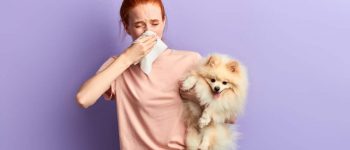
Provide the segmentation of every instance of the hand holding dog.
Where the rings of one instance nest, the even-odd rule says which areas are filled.
[[[183,85],[182,83],[184,82],[180,81],[180,87],[179,89],[180,97],[185,100],[194,100],[198,102],[199,101],[194,89],[194,87],[193,87],[188,90],[183,90],[182,85]],[[225,123],[231,124],[235,124],[236,119],[237,118],[233,117],[232,118],[225,120]]]

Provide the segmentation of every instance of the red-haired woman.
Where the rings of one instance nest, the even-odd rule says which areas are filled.
[[[81,87],[77,94],[77,102],[82,108],[87,108],[95,103],[102,94],[106,100],[116,100],[118,117],[120,148],[124,150],[160,150],[185,149],[185,128],[184,123],[181,118],[182,106],[182,102],[181,97],[190,98],[194,97],[193,92],[182,92],[180,97],[179,91],[179,81],[186,71],[188,71],[194,63],[198,61],[201,57],[200,53],[190,51],[167,49],[161,53],[153,63],[152,70],[149,75],[144,74],[138,65],[133,65],[150,52],[156,41],[156,36],[146,36],[133,43],[120,54],[110,57],[106,61],[98,70],[95,75],[86,81]],[[135,40],[143,33],[148,30],[155,32],[159,38],[162,38],[164,28],[166,21],[166,15],[164,7],[161,0],[124,0],[120,10],[120,15],[125,31]]]

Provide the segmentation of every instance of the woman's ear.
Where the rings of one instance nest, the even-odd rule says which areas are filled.
[[[126,32],[126,33],[130,35],[129,28],[128,30],[128,25],[126,23],[122,22],[124,29]]]
[[[165,25],[167,22],[167,17],[165,16],[163,21]]]
[[[165,15],[163,22],[163,28],[165,28],[167,23],[167,17]]]

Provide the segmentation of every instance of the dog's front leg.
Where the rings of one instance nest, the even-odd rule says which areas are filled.
[[[199,127],[202,128],[203,128],[209,124],[211,120],[211,116],[209,111],[207,110],[209,109],[205,109],[202,114],[200,119],[199,120],[198,124],[199,122]]]
[[[202,139],[201,144],[199,146],[199,150],[208,150],[211,143],[210,144],[211,139],[210,141],[210,136],[207,134],[205,134]]]

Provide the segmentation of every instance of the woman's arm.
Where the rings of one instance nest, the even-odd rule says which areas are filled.
[[[114,80],[132,64],[132,63],[129,58],[124,55],[126,54],[121,54],[120,56],[115,59],[113,63],[106,68],[106,69],[95,75],[83,83],[83,84],[80,88],[76,96],[77,103],[83,108],[87,108],[94,104],[103,93],[109,89],[110,83]]]
[[[140,61],[144,56],[148,54],[156,42],[157,39],[156,36],[147,36],[139,39],[137,43],[134,43],[129,47],[121,54],[119,56],[114,62],[105,69],[84,82],[77,93],[76,98],[78,104],[83,108],[87,108],[94,104],[103,93],[108,90],[113,80],[114,80],[127,69],[130,65]]]

